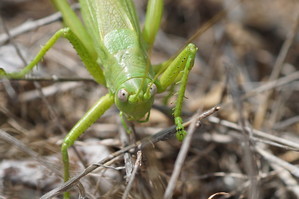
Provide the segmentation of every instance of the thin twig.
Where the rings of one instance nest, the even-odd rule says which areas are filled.
[[[76,88],[82,85],[80,82],[67,82],[63,83],[59,83],[45,87],[41,88],[42,91],[44,95],[45,96],[50,97],[48,96],[54,95],[60,92],[64,92],[74,88]],[[23,102],[30,101],[36,99],[40,97],[39,92],[36,90],[31,90],[33,91],[28,91],[23,93],[19,95],[20,101]]]
[[[268,152],[260,147],[256,147],[256,151],[260,153],[263,157],[269,161],[273,162],[289,171],[291,173],[296,177],[298,178],[299,176],[299,169],[298,167],[291,164],[279,158]]]
[[[40,84],[39,83],[34,81],[34,86],[35,86],[39,96],[42,100],[43,102],[46,106],[50,113],[50,114],[55,121],[58,126],[58,127],[62,133],[66,134],[66,130],[65,129],[61,124],[58,119],[58,117],[55,111],[52,107],[47,99],[44,94]],[[21,60],[23,62],[24,66],[28,65],[27,61],[26,60],[22,54],[19,48],[14,41],[2,18],[1,16],[0,19],[1,19],[4,29],[4,30],[9,40],[15,49],[16,52],[18,56]]]
[[[42,26],[52,23],[61,19],[61,15],[60,11],[55,13],[48,16],[37,20],[31,21],[27,21],[19,26],[9,31],[10,35],[10,37],[6,34],[5,33],[0,35],[0,45],[4,44],[6,42],[11,38],[13,38],[19,35],[30,31]],[[79,8],[79,4],[75,4],[71,7],[75,10]]]
[[[299,116],[296,116],[292,117],[277,123],[273,126],[273,129],[279,130],[277,129],[283,129],[294,124],[299,122]]]
[[[242,101],[240,100],[241,94],[241,85],[238,85],[237,81],[237,77],[236,68],[233,68],[233,65],[225,63],[225,65],[227,72],[229,86],[229,90],[233,99],[234,104],[238,113],[238,119],[241,127],[241,131],[243,136],[244,144],[244,156],[242,159],[244,163],[246,169],[249,176],[250,182],[250,189],[248,192],[248,198],[254,199],[259,197],[259,193],[258,182],[256,177],[258,174],[256,162],[254,160],[254,153],[251,148],[254,147],[251,140],[252,135],[251,131],[249,131],[245,128],[246,126],[246,120],[244,116],[244,112],[243,105]]]
[[[295,21],[291,30],[287,36],[287,37],[280,51],[275,63],[271,74],[269,78],[270,82],[278,78],[283,66],[284,61],[295,38],[299,24],[299,4],[297,4],[297,9],[296,7],[297,12],[295,12]],[[254,127],[256,128],[260,128],[263,122],[264,121],[268,106],[269,105],[268,100],[272,92],[270,91],[263,95],[260,101],[261,101],[258,108],[257,109],[254,120]]]
[[[124,159],[126,175],[125,177],[127,184],[129,180],[132,173],[134,167],[131,155],[130,153],[126,152],[124,155]],[[122,145],[121,147],[125,147],[129,145],[130,141],[129,140],[129,136],[125,129],[123,125],[117,125],[119,126],[119,130],[118,131],[120,135],[120,138]],[[120,117],[118,120],[118,123],[120,123]]]
[[[231,196],[231,194],[224,192],[220,192],[216,193],[210,196],[208,199],[212,199],[216,196],[222,195],[223,196],[227,197]]]
[[[40,155],[31,149],[23,143],[17,139],[10,135],[6,132],[0,129],[0,139],[1,139],[7,142],[16,147],[21,151],[27,154],[40,164],[54,173],[55,173],[55,175],[62,179],[63,179],[63,176],[61,172],[56,166],[44,159],[40,157]],[[79,182],[75,185],[77,186],[79,190],[81,195],[85,195],[83,185]]]
[[[292,82],[299,79],[299,71],[298,71],[285,76],[280,78],[276,80],[265,83],[258,87],[251,90],[242,96],[241,97],[240,99],[242,100],[246,100],[247,99],[263,92],[268,91],[275,88],[283,86]],[[221,107],[224,108],[233,104],[233,100],[231,98],[231,100],[223,104],[221,104]]]
[[[176,184],[178,178],[184,163],[184,161],[186,157],[191,143],[193,134],[197,125],[198,120],[196,118],[197,115],[195,115],[194,119],[191,119],[191,123],[186,137],[184,140],[181,148],[175,163],[174,169],[171,177],[168,183],[168,185],[164,194],[164,199],[171,199],[173,195],[173,192],[175,188]]]
[[[0,129],[0,139],[1,139],[11,144],[11,145],[16,147],[21,151],[29,155],[30,156],[39,163],[54,173],[59,177],[62,178],[62,174],[58,168],[56,168],[56,166],[42,158],[41,157],[40,155],[31,149],[23,143],[6,132]]]
[[[281,137],[276,136],[272,134],[263,132],[252,128],[247,126],[245,127],[247,131],[251,131],[253,135],[253,136],[262,138],[266,140],[270,140],[270,141],[284,145],[294,149],[299,150],[299,144],[290,140],[287,140]],[[238,125],[232,122],[230,122],[226,120],[222,120],[216,117],[212,116],[211,116],[208,118],[209,122],[224,126],[229,128],[234,129],[238,131],[241,131],[241,127]]]
[[[72,81],[76,82],[80,81],[89,82],[94,82],[96,81],[92,78],[86,77],[87,78],[81,77],[58,77],[55,75],[50,76],[52,77],[46,77],[48,76],[42,77],[36,77],[32,76],[23,78],[14,79],[10,79],[10,81],[25,81],[23,80],[30,81],[43,81],[60,82],[72,82]]]
[[[52,190],[41,197],[41,199],[44,199],[51,198],[58,195],[63,192],[67,191],[72,188],[75,184],[77,184],[80,179],[96,169],[102,166],[102,165],[106,165],[108,162],[130,150],[136,148],[140,150],[149,145],[151,145],[157,142],[162,141],[174,136],[176,132],[176,127],[172,126],[153,135],[143,139],[122,149],[111,154],[105,158],[98,162],[89,166],[83,171],[72,178],[71,179],[60,186]],[[211,115],[216,112],[221,108],[217,106],[212,108],[196,117],[196,120],[201,120]],[[191,124],[191,119],[183,124],[185,128]]]
[[[55,122],[60,131],[64,134],[68,133],[67,132],[66,130],[59,120],[56,112],[52,106],[50,104],[48,100],[45,96],[43,92],[42,88],[39,82],[33,81],[33,83],[37,91],[39,96],[42,100],[43,102],[46,106],[52,118]],[[28,64],[26,60],[22,54],[19,48],[14,41],[2,18],[1,16],[0,19],[1,19],[3,24],[4,30],[9,40],[12,44],[14,47],[16,51],[18,56],[26,67],[27,63]],[[75,147],[76,146],[72,146],[72,147],[75,152],[75,153],[83,165],[85,166],[86,164],[84,160],[78,152]],[[81,195],[85,195],[85,192],[83,187],[80,182],[79,190],[81,194]]]
[[[282,159],[281,159],[265,150],[260,147],[257,147],[256,149],[259,154],[263,156],[267,161],[268,159],[270,166],[277,171],[278,175],[281,179],[287,186],[287,188],[291,191],[299,198],[299,188],[298,184],[294,178],[290,174],[294,175],[297,179],[299,176],[299,169],[298,167],[291,164]]]
[[[286,170],[286,169],[279,165],[274,162],[269,162],[271,166],[275,171],[278,175],[278,176],[283,182],[286,186],[286,188],[295,194],[298,199],[299,197],[299,187],[297,182],[297,178],[293,178],[295,177],[291,175],[291,173]]]
[[[132,185],[136,175],[138,169],[141,164],[142,154],[141,150],[140,152],[139,150],[137,153],[137,158],[134,165],[134,168],[130,177],[128,184],[122,197],[122,199],[126,199],[128,197],[130,189],[131,189]]]
[[[278,56],[275,63],[271,74],[269,80],[272,81],[278,78],[279,75],[282,69],[284,61],[295,38],[297,34],[297,32],[299,25],[299,3],[297,6],[297,12],[293,13],[295,14],[293,27],[292,28],[287,36],[287,37],[284,43],[283,44]]]

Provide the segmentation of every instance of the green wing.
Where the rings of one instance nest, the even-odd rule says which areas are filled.
[[[125,29],[130,29],[136,32],[140,37],[140,29],[134,5],[131,0],[80,0],[82,16],[85,23],[88,31],[92,37],[95,46],[98,50],[102,51],[103,47],[103,43],[102,42],[105,36],[110,32],[114,30]]]

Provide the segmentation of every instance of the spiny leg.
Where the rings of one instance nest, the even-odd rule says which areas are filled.
[[[67,39],[68,39],[75,49],[89,72],[94,78],[97,82],[102,84],[105,85],[105,79],[102,71],[97,63],[95,58],[88,52],[82,43],[78,38],[70,29],[71,28],[62,28],[55,33],[46,43],[41,49],[31,62],[20,71],[19,72],[7,73],[2,69],[0,67],[0,78],[3,77],[11,79],[18,79],[23,77],[27,74],[41,61],[43,57],[52,46],[56,43],[59,38],[63,37]]]
[[[183,124],[182,126],[183,121],[181,117],[182,104],[184,99],[184,96],[188,79],[188,76],[190,71],[193,66],[194,62],[194,57],[189,56],[187,61],[186,66],[183,72],[183,76],[182,76],[180,88],[178,94],[177,100],[174,113],[175,121],[176,126],[177,126],[176,130],[177,130],[176,136],[178,140],[182,141],[186,135],[186,131],[184,129]]]
[[[5,77],[11,79],[16,79],[24,77],[27,74],[34,68],[43,57],[50,48],[55,44],[57,40],[69,31],[69,29],[68,28],[65,28],[58,30],[47,42],[42,48],[31,62],[19,72],[7,73],[2,69],[0,67],[0,73],[1,77]]]
[[[79,120],[66,136],[61,147],[62,158],[64,166],[64,180],[65,182],[69,180],[70,176],[69,169],[69,165],[68,148],[71,147],[81,134],[83,134],[86,129],[91,125],[99,118],[103,115],[105,111],[111,107],[114,102],[113,95],[111,94],[107,94],[99,99],[97,103]],[[70,196],[68,192],[64,192],[64,198],[69,198]]]
[[[177,139],[181,141],[183,140],[186,134],[186,130],[185,132],[182,122],[183,123],[181,116],[182,105],[186,88],[189,73],[193,66],[195,57],[197,51],[197,47],[193,44],[188,44],[178,56],[171,62],[164,62],[168,65],[167,68],[162,74],[159,80],[160,85],[158,87],[158,92],[162,92],[166,90],[171,84],[175,83],[178,77],[182,77],[180,79],[180,87],[178,93],[176,104],[173,115],[174,115],[177,133],[176,134]],[[160,67],[164,70],[164,66]]]
[[[70,6],[70,5],[67,0],[52,0],[52,2],[57,9],[58,10],[59,10],[62,15],[64,26],[69,27],[72,32],[78,37],[89,53],[97,58],[95,50],[93,45],[92,40],[86,29],[79,18],[78,17]]]
[[[52,0],[55,6],[60,12],[62,15],[64,24],[70,29],[72,34],[65,35],[66,37],[72,44],[75,49],[89,72],[98,83],[105,85],[105,80],[104,75],[102,70],[99,66],[97,62],[98,56],[91,37],[88,32],[86,28],[70,6],[67,0]],[[86,1],[81,1],[80,3],[81,5]]]

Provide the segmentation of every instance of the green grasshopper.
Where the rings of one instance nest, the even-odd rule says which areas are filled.
[[[75,49],[89,72],[98,83],[104,85],[108,88],[109,93],[99,99],[96,103],[75,125],[66,136],[61,147],[62,156],[64,167],[64,180],[66,181],[70,179],[68,150],[83,132],[99,118],[115,103],[120,112],[123,124],[125,125],[125,120],[143,122],[148,120],[151,107],[153,103],[155,94],[164,92],[168,87],[178,81],[181,81],[175,108],[173,113],[177,131],[176,136],[178,140],[183,140],[186,134],[182,124],[181,112],[183,100],[189,73],[193,66],[197,49],[194,44],[188,44],[176,57],[156,66],[151,65],[149,57],[161,20],[163,11],[163,0],[149,0],[147,8],[146,18],[143,30],[141,30],[134,6],[132,0],[80,0],[81,10],[84,26],[70,7],[66,0],[52,0],[54,4],[62,14],[64,23],[66,27],[56,32],[42,48],[32,62],[19,72],[11,73],[7,73],[2,69],[0,69],[0,75],[5,78],[14,79],[21,78],[31,71],[34,66],[40,61],[45,54],[55,43],[60,37],[64,37],[69,40]],[[65,198],[69,198],[69,193],[65,193]]]

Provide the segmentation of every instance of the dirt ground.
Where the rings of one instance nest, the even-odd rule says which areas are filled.
[[[135,133],[126,134],[121,124],[118,111],[115,106],[111,108],[75,142],[75,147],[69,149],[73,182],[66,187],[71,189],[72,198],[78,198],[79,193],[84,198],[126,198],[157,199],[161,198],[190,199],[226,198],[233,199],[245,198],[252,199],[299,199],[299,167],[299,80],[299,2],[295,0],[165,0],[164,13],[161,26],[151,56],[152,64],[160,63],[175,55],[188,43],[192,42],[199,48],[193,69],[190,73],[183,108],[184,122],[207,111],[215,111],[210,116],[201,118],[194,130],[194,121],[187,128],[190,135],[182,142],[178,141],[173,134],[171,110],[175,104],[177,86],[174,92],[169,91],[156,96],[149,122],[128,124]],[[64,187],[62,177],[63,169],[60,151],[60,147],[64,137],[73,126],[97,100],[108,92],[105,87],[96,83],[87,72],[76,52],[66,39],[60,39],[46,55],[36,69],[21,80],[0,79],[0,199],[39,198],[50,191],[54,198],[62,198],[60,190]],[[35,56],[41,47],[63,24],[49,0],[0,0],[0,67],[10,72],[19,70]],[[140,21],[144,20],[146,1],[136,1],[136,6]],[[213,107],[221,107],[218,112]],[[6,28],[10,33],[9,37]]]

